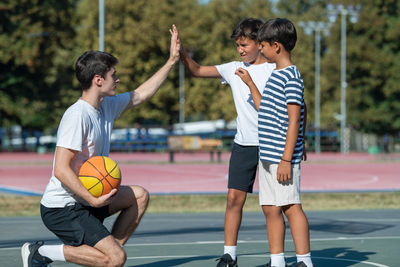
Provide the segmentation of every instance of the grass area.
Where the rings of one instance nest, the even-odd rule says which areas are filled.
[[[304,210],[343,210],[366,209],[400,209],[400,192],[380,192],[378,193],[306,193],[301,196]],[[147,213],[191,213],[208,212],[224,212],[226,203],[226,195],[152,195]],[[19,196],[9,195],[0,195],[0,216],[39,216],[39,207],[40,197]],[[257,194],[249,194],[244,210],[247,211],[260,211]]]

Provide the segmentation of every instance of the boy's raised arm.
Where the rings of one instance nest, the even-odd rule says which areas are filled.
[[[182,62],[189,71],[190,72],[192,76],[196,77],[209,78],[221,78],[221,76],[215,66],[202,66],[200,65],[192,59],[188,53],[187,53],[182,44],[181,43],[180,52],[180,58]]]

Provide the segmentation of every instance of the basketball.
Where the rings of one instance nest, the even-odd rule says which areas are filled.
[[[79,178],[82,183],[85,187],[93,196],[98,197],[104,195],[108,193],[114,188],[119,188],[121,181],[121,174],[120,169],[116,162],[109,158],[104,156],[96,156],[88,159],[81,167],[79,173]]]

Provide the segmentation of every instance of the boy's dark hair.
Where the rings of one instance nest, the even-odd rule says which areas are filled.
[[[297,35],[295,27],[293,23],[287,19],[283,18],[277,18],[269,20],[263,24],[258,33],[257,39],[259,43],[260,42],[264,41],[271,44],[275,42],[281,43],[289,53],[295,46],[297,39]]]
[[[236,40],[241,37],[246,37],[252,40],[257,41],[257,33],[263,24],[263,21],[259,19],[253,18],[246,18],[239,22],[233,31],[232,35],[231,36],[232,39]]]
[[[118,63],[118,59],[112,55],[108,53],[100,51],[87,51],[81,55],[76,62],[75,67],[75,73],[77,78],[81,85],[83,90],[86,90],[90,88],[92,80],[95,75],[99,75],[105,77],[106,73],[114,66]]]

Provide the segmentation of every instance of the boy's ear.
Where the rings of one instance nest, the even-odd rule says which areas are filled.
[[[279,54],[281,52],[282,44],[278,42],[274,42],[273,45],[272,45],[277,54]]]
[[[101,86],[103,81],[103,77],[102,79],[101,75],[96,74],[96,76],[95,74],[92,80],[92,84],[95,84],[97,86]]]

